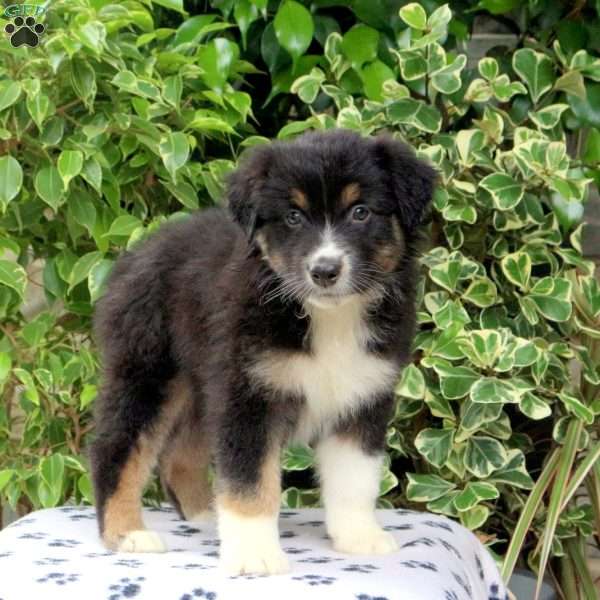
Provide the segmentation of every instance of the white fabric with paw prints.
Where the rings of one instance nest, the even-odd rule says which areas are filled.
[[[323,511],[319,509],[283,510],[279,520],[282,546],[292,565],[290,574],[267,577],[225,577],[218,568],[219,544],[214,523],[197,524],[184,521],[168,506],[144,509],[144,518],[147,526],[161,535],[170,550],[163,554],[127,554],[107,551],[98,538],[94,508],[70,506],[34,512],[0,531],[0,600],[268,600],[273,599],[296,600],[506,600],[507,594],[491,556],[472,533],[451,520],[436,515],[403,510],[379,510],[378,518],[383,527],[394,535],[399,547],[397,553],[381,556],[355,556],[336,553],[325,533]]]

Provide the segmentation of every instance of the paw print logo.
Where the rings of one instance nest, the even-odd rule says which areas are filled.
[[[9,35],[11,45],[16,48],[25,45],[33,48],[38,46],[40,36],[44,33],[45,29],[44,25],[40,23],[36,23],[36,19],[31,16],[25,18],[18,16],[14,18],[12,23],[8,23],[5,27],[5,33]]]

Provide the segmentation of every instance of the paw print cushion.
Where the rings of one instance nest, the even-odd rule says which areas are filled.
[[[106,550],[101,544],[97,532],[94,508],[69,506],[34,512],[0,531],[0,600],[128,600],[233,600],[248,599],[321,600],[507,600],[508,596],[492,558],[472,533],[454,522],[436,515],[403,510],[380,510],[377,515],[384,528],[394,534],[399,546],[399,552],[384,556],[352,556],[334,552],[325,532],[323,511],[319,509],[283,511],[280,516],[281,541],[292,567],[290,574],[268,577],[241,576],[232,578],[222,575],[218,568],[219,544],[214,523],[195,524],[184,521],[169,506],[145,509],[145,525],[161,534],[170,550],[164,554],[120,554]]]

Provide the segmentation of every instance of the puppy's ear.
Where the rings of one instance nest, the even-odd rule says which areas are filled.
[[[227,196],[229,209],[234,219],[247,233],[250,238],[253,236],[256,224],[257,198],[257,192],[267,177],[272,155],[272,148],[266,145],[256,147],[249,151],[247,155],[242,158],[239,166],[229,177],[228,181]]]
[[[396,200],[401,220],[407,229],[411,229],[421,224],[423,220],[424,212],[431,200],[438,176],[436,171],[425,162],[417,158],[413,150],[405,144],[388,137],[380,137],[375,139],[374,150],[377,162],[386,173],[390,190]]]

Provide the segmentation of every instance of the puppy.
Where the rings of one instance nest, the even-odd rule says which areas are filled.
[[[394,408],[394,385],[402,364],[408,362],[415,324],[416,242],[418,227],[432,195],[435,173],[404,145],[389,138],[366,139],[344,129],[256,147],[229,180],[228,209],[210,209],[168,226],[118,260],[96,312],[95,327],[103,351],[104,382],[96,404],[96,434],[91,457],[100,532],[107,547],[121,551],[157,552],[166,550],[158,534],[145,529],[141,516],[141,492],[156,464],[169,499],[186,520],[200,519],[214,505],[218,521],[221,563],[228,574],[285,572],[289,565],[279,543],[277,520],[280,503],[280,453],[286,442],[303,441],[316,448],[328,532],[337,551],[362,554],[388,553],[397,549],[393,537],[378,525],[374,511],[378,493],[387,424]],[[211,463],[215,471],[215,498],[207,477]]]

